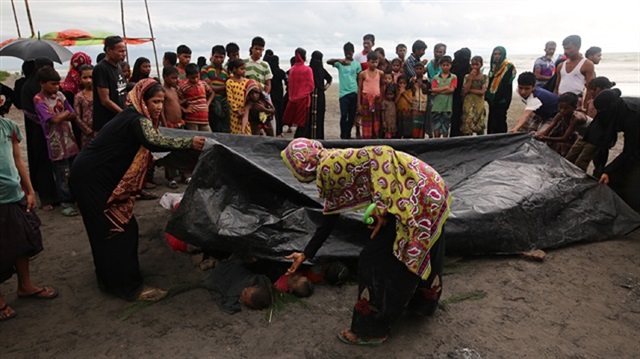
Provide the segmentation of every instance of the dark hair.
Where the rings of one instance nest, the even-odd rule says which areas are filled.
[[[301,283],[301,285],[291,290],[291,293],[297,297],[302,298],[308,297],[312,295],[314,291],[314,287],[312,283],[305,277],[302,277],[306,279],[305,281]]]
[[[355,48],[353,44],[350,42],[346,42],[343,47],[343,51],[348,52],[355,52]]]
[[[119,64],[121,68],[127,67],[131,68],[129,63],[125,61],[121,61]]]
[[[294,56],[290,58],[290,65],[293,66],[296,62],[296,57]]]
[[[251,47],[257,46],[262,47],[264,47],[266,44],[265,40],[261,37],[259,36],[257,36],[253,38],[251,43]]]
[[[240,48],[239,47],[236,43],[232,42],[231,42],[227,44],[225,48],[227,54],[239,52]]]
[[[379,57],[377,53],[374,51],[370,51],[372,52],[367,53],[367,61],[375,60],[378,61]]]
[[[385,95],[391,94],[395,96],[397,93],[397,89],[396,85],[392,83],[393,84],[388,85],[385,90]]]
[[[107,49],[112,49],[118,44],[123,42],[123,39],[119,36],[109,36],[104,39],[104,46],[103,50],[106,54]]]
[[[192,50],[186,45],[183,44],[178,46],[176,51],[178,55],[183,54],[192,54]]]
[[[442,57],[439,62],[440,64],[447,63],[451,64],[452,62],[452,58],[450,56],[446,55]]]
[[[616,104],[619,99],[621,95],[621,91],[618,89],[605,89],[595,96],[593,103],[594,107],[599,111],[605,110],[611,108]]]
[[[220,45],[216,45],[212,47],[211,53],[212,55],[217,54],[227,55],[226,54],[226,52],[224,46]]]
[[[148,74],[146,77],[142,77],[141,70],[142,65],[145,63],[151,63],[149,59],[144,57],[139,57],[135,62],[132,70],[131,81],[135,83],[136,82],[137,82],[143,78],[146,78],[150,76]]]
[[[481,56],[477,55],[471,58],[471,62],[475,61],[479,62],[482,66],[483,64],[483,58]]]
[[[36,75],[39,82],[42,83],[53,81],[58,81],[58,83],[61,79],[61,78],[57,71],[52,68],[53,67],[48,66],[44,66],[38,70]]]
[[[518,77],[518,85],[527,86],[535,86],[536,84],[536,78],[534,73],[529,71],[521,73]]]
[[[546,41],[545,48],[545,49],[550,46],[556,46],[556,42],[554,41],[548,41],[547,43]]]
[[[103,53],[98,54],[96,58],[96,63],[98,63],[103,60],[106,56],[106,53],[102,52]]]
[[[617,83],[610,81],[607,77],[601,76],[592,79],[588,84],[588,89],[593,90],[597,88],[608,89],[613,88],[616,84]]]
[[[81,75],[83,71],[92,70],[93,70],[94,67],[92,65],[88,64],[84,64],[80,66],[78,70],[78,71]]]
[[[231,59],[228,61],[227,68],[228,71],[231,75],[234,71],[234,70],[240,67],[245,64],[244,60],[237,58],[239,59]]]
[[[206,58],[203,56],[199,56],[197,60],[197,65],[200,69],[201,68],[205,66],[206,66]]]
[[[405,75],[401,75],[396,79],[396,83],[398,83],[401,81],[399,80],[403,80],[407,83],[409,82],[408,77]]]
[[[426,49],[427,49],[427,46],[425,42],[421,40],[417,40],[413,43],[412,48],[412,52],[414,52],[414,53],[419,50]]]
[[[47,58],[41,57],[34,59],[34,70],[36,71],[46,66],[48,66],[52,68],[54,67],[53,61]]]
[[[363,41],[365,41],[369,40],[373,43],[371,44],[375,44],[375,36],[372,34],[367,34],[363,36]]]
[[[199,68],[197,64],[191,63],[185,67],[185,74],[188,75],[198,74],[199,72]]]
[[[272,305],[273,301],[271,290],[271,286],[268,279],[261,277],[261,281],[259,284],[252,286],[257,289],[252,293],[249,303],[246,303],[247,306],[253,309],[260,310],[270,307]]]
[[[398,58],[394,58],[391,62],[392,66],[395,62],[396,63],[402,64],[402,60]]]
[[[165,52],[164,55],[163,59],[165,59],[170,62],[171,66],[175,66],[177,63],[177,54],[173,52]]]
[[[146,90],[143,95],[143,101],[146,102],[151,98],[155,96],[158,92],[165,92],[164,88],[161,84],[156,82],[156,83]]]
[[[381,47],[379,47],[374,50],[374,52],[375,52],[382,55],[382,56],[386,56],[385,53],[384,49]]]
[[[179,74],[179,72],[177,68],[173,66],[167,66],[163,68],[162,76],[165,77],[167,77],[175,73]]]
[[[600,47],[594,46],[586,50],[585,55],[585,57],[589,57],[597,54],[602,52],[602,50]]]
[[[397,51],[401,48],[405,48],[406,50],[407,46],[405,44],[401,43],[396,46],[396,51]]]
[[[264,54],[264,58],[267,59],[272,56],[274,55],[274,54],[273,50],[269,49],[267,49]]]
[[[344,263],[340,262],[331,262],[327,267],[324,274],[324,280],[331,285],[339,285],[345,283],[350,276],[350,272],[348,268]],[[395,89],[395,86],[392,87]]]
[[[570,35],[563,40],[562,45],[565,46],[571,44],[575,45],[576,47],[580,48],[581,44],[581,37],[578,35]]]
[[[0,95],[4,96],[5,100],[1,107],[0,108],[0,116],[3,116],[9,112],[11,107],[12,106],[14,102],[15,94],[13,90],[7,86],[3,85],[5,84],[0,84]]]
[[[413,67],[415,68],[420,67],[424,68],[425,66],[423,62],[419,61],[417,61],[414,65]]]
[[[298,47],[299,48],[296,48],[294,52],[296,55],[300,55],[305,62],[306,60],[306,50],[302,48]]]
[[[576,108],[578,103],[578,97],[575,93],[568,92],[561,94],[558,98],[558,102],[566,103],[573,107],[574,108]]]
[[[436,43],[438,44],[434,45],[434,51],[441,47],[444,47],[446,53],[446,48],[447,46],[443,43]]]
[[[21,69],[25,77],[31,77],[35,71],[35,61],[33,60],[28,60],[23,62]]]

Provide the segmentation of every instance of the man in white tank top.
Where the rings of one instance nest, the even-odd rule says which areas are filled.
[[[581,97],[584,91],[585,86],[595,77],[594,66],[593,62],[585,58],[580,54],[581,38],[577,35],[571,35],[564,39],[562,44],[567,60],[559,65],[557,71],[557,76],[556,86],[554,92],[558,95],[568,92],[573,93]],[[590,99],[586,97],[584,103]]]

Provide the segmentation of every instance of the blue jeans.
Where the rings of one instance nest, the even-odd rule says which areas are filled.
[[[353,126],[357,109],[357,93],[351,93],[339,98],[341,115],[340,119],[341,139],[351,139],[351,130]]]
[[[53,169],[57,192],[60,199],[62,203],[67,204],[75,202],[75,199],[70,189],[69,183],[70,171],[75,156],[65,159],[57,161],[53,161]]]

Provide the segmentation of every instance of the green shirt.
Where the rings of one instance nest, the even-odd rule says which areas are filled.
[[[433,101],[432,112],[452,112],[452,105],[453,93],[448,94],[436,94]],[[443,78],[441,74],[436,75],[431,84],[432,88],[438,88],[451,87],[455,88],[457,85],[457,78],[455,74],[450,73],[447,78]]]
[[[6,118],[0,118],[0,204],[16,203],[25,196],[20,184],[20,177],[13,156],[13,141],[21,142],[22,136],[16,123]]]
[[[270,67],[266,62],[261,59],[254,61],[250,58],[244,60],[246,65],[245,77],[251,79],[258,81],[262,86],[265,86],[267,80],[271,80],[273,76]]]
[[[361,65],[357,60],[352,60],[348,66],[343,65],[339,62],[335,62],[333,66],[338,69],[339,77],[339,98],[352,93],[357,93],[358,88],[357,77],[361,70]]]

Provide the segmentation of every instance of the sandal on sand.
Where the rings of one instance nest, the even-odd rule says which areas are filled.
[[[79,213],[77,209],[73,206],[68,206],[70,207],[63,208],[61,212],[64,216],[70,217],[74,217],[79,215]]]
[[[171,189],[177,189],[178,187],[178,185],[176,181],[174,180],[168,180],[166,186]]]
[[[137,299],[137,301],[146,302],[157,302],[163,299],[167,296],[168,292],[158,288],[149,287],[145,287],[140,294]]]
[[[4,306],[0,308],[0,321],[3,321],[8,320],[15,317],[17,314],[12,308],[7,305],[9,304],[5,304]]]
[[[47,287],[43,286],[37,291],[33,293],[29,294],[18,294],[19,299],[20,298],[42,299],[52,299],[57,297],[59,293],[54,289],[50,287]]]
[[[357,335],[352,332],[348,328],[344,328],[338,335],[339,340],[346,344],[356,345],[371,346],[378,346],[382,344],[386,341],[388,337],[386,337],[375,339],[366,339]]]

